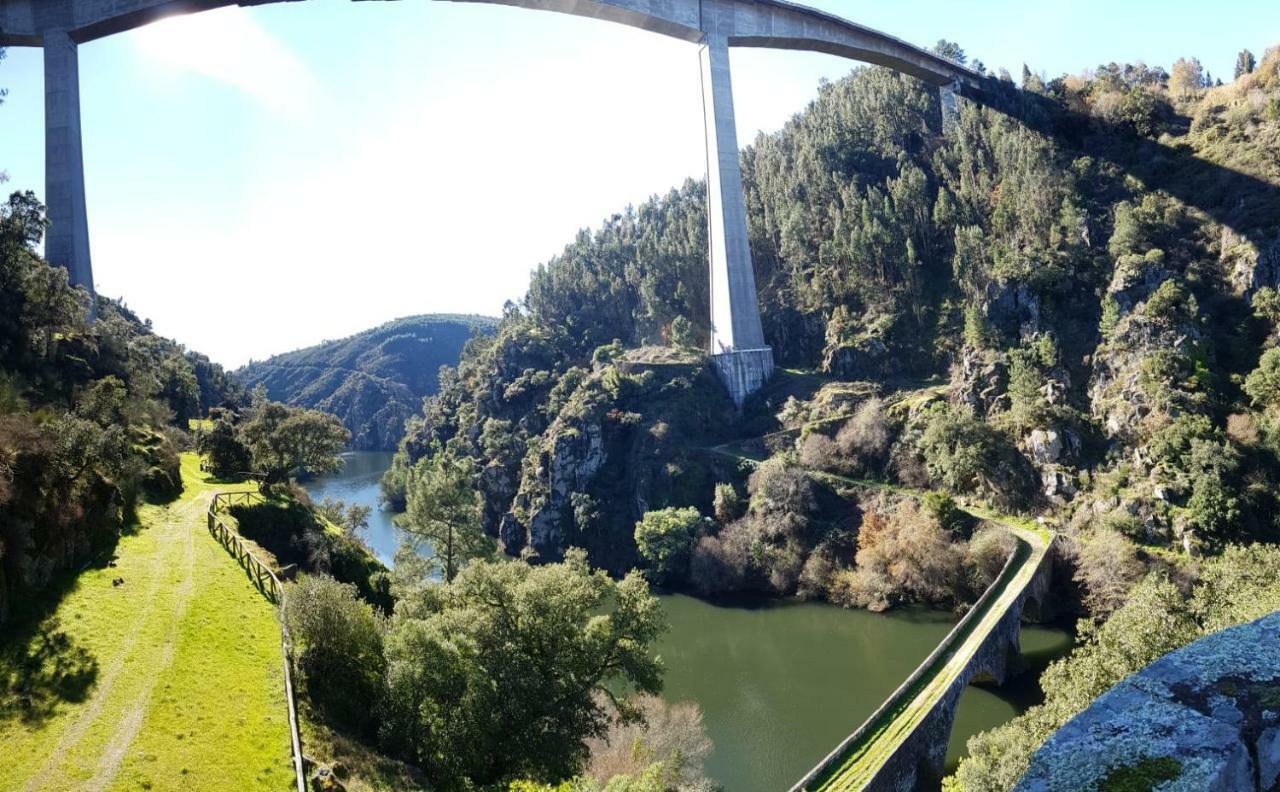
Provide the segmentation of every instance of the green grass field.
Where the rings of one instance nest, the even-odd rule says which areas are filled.
[[[252,585],[244,572],[206,530],[205,513],[214,490],[191,453],[182,458],[184,494],[170,505],[142,507],[139,530],[119,540],[115,565],[88,569],[73,580],[53,611],[37,620],[10,625],[0,646],[0,679],[23,680],[26,700],[0,707],[1,790],[289,790],[293,783],[279,628],[273,608]]]

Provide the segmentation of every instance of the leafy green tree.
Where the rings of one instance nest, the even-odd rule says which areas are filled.
[[[943,39],[939,39],[933,50],[935,54],[959,64],[964,65],[967,61],[967,57],[963,49],[956,43]]]
[[[1280,348],[1272,348],[1264,352],[1257,367],[1247,376],[1244,386],[1245,393],[1260,407],[1270,407],[1280,403]]]
[[[409,475],[406,493],[406,511],[398,520],[399,525],[416,538],[430,542],[432,552],[439,561],[447,581],[451,581],[468,561],[491,555],[495,544],[483,531],[480,516],[480,500],[474,485],[474,466],[470,458],[461,456],[451,449],[438,449],[435,453],[419,461]]]
[[[254,408],[250,419],[242,426],[240,435],[250,454],[255,471],[262,475],[264,485],[286,482],[293,475],[309,474],[316,475],[337,470],[342,463],[338,456],[351,436],[336,417],[319,411],[296,408],[275,402],[265,402]]]
[[[252,463],[249,449],[241,442],[232,414],[221,412],[214,420],[212,426],[200,435],[197,446],[197,451],[205,456],[215,477],[224,478],[250,473]]]
[[[720,482],[715,485],[713,497],[713,510],[717,521],[723,526],[740,517],[745,509],[746,504],[734,485],[728,482]]]
[[[695,507],[680,508],[670,507],[664,509],[646,512],[635,528],[635,539],[640,556],[646,561],[653,577],[656,582],[670,584],[683,579],[687,574],[690,550],[704,519]]]
[[[564,562],[539,566],[513,561],[477,561],[463,568],[450,584],[424,587],[416,599],[399,610],[387,643],[388,673],[387,719],[381,730],[385,746],[421,764],[437,788],[456,789],[468,781],[479,787],[521,779],[550,783],[579,774],[588,758],[584,739],[604,736],[616,711],[624,718],[635,715],[628,692],[659,693],[662,667],[650,647],[665,626],[660,606],[641,576],[634,572],[617,582],[602,571],[589,570],[584,552],[571,550]]]
[[[384,620],[370,605],[359,597],[355,586],[339,582],[326,575],[302,575],[297,583],[289,587],[285,617],[298,646],[297,665],[309,697],[327,717],[358,732],[367,731],[373,726],[377,703],[382,699],[383,680],[386,663],[383,653]]]

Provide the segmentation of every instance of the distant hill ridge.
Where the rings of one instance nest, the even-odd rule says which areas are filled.
[[[422,399],[437,392],[439,368],[444,365],[456,366],[465,342],[476,334],[492,332],[497,320],[482,316],[455,314],[428,314],[401,318],[342,339],[333,340],[247,364],[235,373],[247,388],[263,384],[270,398],[290,404],[323,410],[338,416],[352,433],[352,447],[358,450],[394,450],[403,432],[404,419],[420,410]]]

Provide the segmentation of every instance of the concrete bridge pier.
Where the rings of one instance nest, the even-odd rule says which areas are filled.
[[[82,148],[78,72],[78,45],[64,29],[45,30],[42,37],[45,90],[45,132],[46,164],[45,193],[49,223],[45,241],[45,257],[50,263],[67,269],[71,283],[93,291],[93,281],[90,257]]]
[[[939,93],[943,132],[950,130],[957,121],[959,113],[958,99],[961,94],[962,86],[958,80],[939,86]]]
[[[738,407],[768,379],[773,369],[772,350],[764,344],[755,280],[748,239],[731,84],[728,36],[709,34],[703,39],[700,54],[708,176],[707,184],[711,311],[710,353],[712,361]]]

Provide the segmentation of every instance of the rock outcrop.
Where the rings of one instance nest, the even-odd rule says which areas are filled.
[[[1031,766],[1014,790],[1018,792],[1072,792],[1089,789],[1108,789],[1122,778],[1139,778],[1164,792],[1272,792],[1280,788],[1280,612],[1206,637],[1165,656],[1118,684],[1056,732],[1034,755]]]

